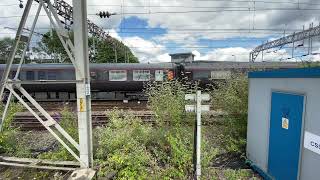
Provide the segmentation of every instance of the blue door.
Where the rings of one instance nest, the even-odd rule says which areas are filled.
[[[268,173],[277,180],[296,180],[298,175],[299,162],[301,130],[303,114],[304,106],[304,96],[277,92],[272,92],[271,108],[270,123],[269,146],[268,169]]]

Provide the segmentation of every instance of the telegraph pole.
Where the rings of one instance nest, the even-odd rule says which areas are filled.
[[[79,66],[79,71],[76,70],[76,80],[81,81],[76,84],[77,94],[77,100],[78,122],[79,139],[80,153],[80,159],[84,162],[85,168],[91,168],[93,165],[92,142],[91,104],[90,81],[89,63],[88,44],[88,33],[87,10],[87,0],[73,0],[73,11],[74,29],[75,63]]]

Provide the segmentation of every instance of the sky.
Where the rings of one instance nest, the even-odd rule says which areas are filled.
[[[170,62],[170,53],[178,53],[191,52],[196,55],[196,60],[221,61],[249,61],[249,51],[261,44],[302,30],[304,25],[306,30],[312,22],[315,27],[319,25],[320,2],[316,0],[110,0],[106,1],[98,0],[89,0],[88,5],[88,18],[101,27],[112,36],[126,44],[139,59],[141,63]],[[293,49],[292,44],[266,51],[258,56],[257,61],[283,61],[320,60],[319,52],[319,37],[313,37],[312,42],[312,48],[309,48],[309,40],[296,42]],[[8,36],[13,38],[24,9],[19,8],[19,0],[0,0],[0,38]],[[42,9],[35,32],[45,33],[51,27],[48,19]],[[101,11],[108,11],[116,15],[103,19],[95,14]],[[31,15],[35,14],[37,7],[36,1],[32,8]],[[36,44],[40,37],[34,36],[31,46]],[[30,28],[33,16],[30,16],[26,26]],[[66,0],[67,3],[72,4],[72,0]],[[23,0],[24,5],[27,0]]]

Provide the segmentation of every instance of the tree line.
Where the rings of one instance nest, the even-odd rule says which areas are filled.
[[[130,48],[125,45],[117,39],[111,37],[107,41],[100,39],[96,37],[88,37],[89,55],[89,61],[92,63],[139,63],[137,56],[136,58],[130,49]],[[56,32],[54,31],[49,31],[43,35],[39,42],[34,46],[29,49],[26,57],[25,58],[25,63],[35,62],[40,63],[42,62],[42,58],[31,59],[31,55],[37,55],[44,54],[50,58],[43,62],[50,63],[71,63],[71,62]],[[8,59],[14,43],[14,38],[5,37],[5,38],[0,39],[0,64],[4,64]],[[14,63],[18,63],[20,58],[23,51],[23,47],[21,43],[18,48],[17,54],[15,58]],[[70,32],[70,37],[73,42],[73,32]]]

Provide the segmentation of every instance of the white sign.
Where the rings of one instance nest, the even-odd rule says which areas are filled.
[[[194,112],[196,108],[196,105],[185,105],[185,111],[188,112]],[[202,112],[206,112],[210,111],[210,106],[208,105],[201,105],[201,110]]]
[[[196,94],[186,94],[185,96],[185,100],[195,101],[196,99]],[[208,94],[201,94],[201,101],[209,101],[210,99],[210,95]]]
[[[306,131],[304,137],[304,148],[308,149],[318,154],[320,154],[320,136],[314,134]]]
[[[85,94],[86,96],[90,96],[91,95],[91,91],[90,84],[86,84],[85,87]]]
[[[188,100],[195,101],[196,97],[196,95],[194,94],[186,94],[185,96],[185,100]]]

